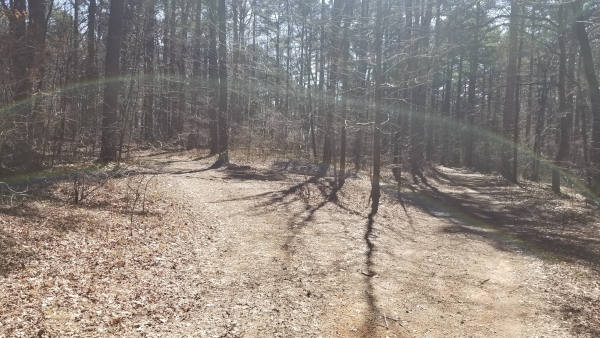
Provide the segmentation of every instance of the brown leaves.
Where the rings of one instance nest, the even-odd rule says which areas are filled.
[[[21,212],[8,215],[0,213],[0,265],[4,272],[0,276],[0,316],[0,334],[34,336],[39,335],[86,335],[90,332],[116,334],[132,327],[130,322],[135,310],[131,301],[135,290],[137,294],[147,294],[149,289],[157,288],[151,283],[138,283],[142,279],[152,280],[155,276],[146,272],[154,256],[153,243],[168,240],[157,234],[167,222],[159,223],[153,211],[159,207],[168,211],[156,193],[146,201],[150,215],[141,215],[135,218],[144,221],[144,227],[136,222],[130,227],[123,198],[123,182],[114,180],[81,206],[72,206],[59,183],[51,192],[50,197],[27,202]],[[143,311],[144,305],[137,308]]]

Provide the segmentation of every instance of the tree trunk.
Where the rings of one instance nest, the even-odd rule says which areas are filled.
[[[361,10],[358,31],[359,29],[360,36],[356,42],[356,54],[358,61],[356,81],[357,90],[356,92],[355,99],[364,103],[364,105],[360,107],[357,117],[360,122],[366,122],[368,119],[368,101],[367,72],[368,65],[366,57],[368,46],[367,34],[369,27],[368,28],[369,12],[369,0],[362,0],[361,5]],[[361,169],[364,133],[362,128],[360,128],[357,133],[354,145],[354,162],[355,170],[358,171]]]
[[[96,0],[89,0],[88,6],[86,42],[87,43],[86,60],[86,78],[91,81],[96,81],[98,74],[96,48],[96,23],[97,7]],[[86,92],[87,98],[85,104],[85,110],[87,114],[83,123],[85,125],[92,123],[94,134],[97,132],[96,113],[97,106],[98,86],[96,84],[90,86]]]
[[[377,0],[376,5],[375,34],[375,39],[374,50],[376,59],[375,64],[375,118],[373,142],[373,169],[371,185],[371,215],[375,215],[378,210],[381,192],[380,191],[381,148],[381,137],[382,133],[380,127],[382,120],[381,106],[382,106],[383,77],[382,56],[383,52],[382,47],[384,21],[384,17],[382,0]]]
[[[592,131],[589,160],[590,158],[591,169],[589,175],[591,178],[592,189],[596,194],[600,193],[600,90],[594,66],[594,62],[587,32],[585,26],[584,18],[580,16],[574,25],[575,34],[579,43],[581,56],[589,91],[589,97],[591,105],[592,125]]]
[[[331,33],[329,44],[334,47],[329,49],[329,64],[328,73],[329,77],[327,86],[326,105],[325,130],[323,152],[323,166],[326,171],[328,169],[332,161],[334,149],[334,115],[336,112],[336,106],[338,74],[338,58],[339,54],[337,46],[338,33],[342,14],[341,12],[342,0],[335,0],[333,4],[330,33]]]
[[[210,97],[208,109],[210,141],[210,154],[219,154],[219,133],[217,119],[217,109],[219,101],[219,88],[218,84],[219,78],[219,68],[217,58],[217,11],[216,0],[208,0],[209,32],[209,48],[208,52],[209,66],[209,89],[211,94]]]
[[[524,40],[519,37],[517,55],[517,67],[514,99],[514,115],[512,145],[512,158],[513,156],[512,165],[512,172],[515,184],[517,180],[518,164],[518,148],[520,136],[520,132],[519,125],[521,105],[520,100],[520,95],[521,91],[520,89],[521,77],[520,73],[522,62],[522,56],[523,42]],[[524,19],[520,17],[519,31],[523,31],[524,27]]]
[[[227,164],[229,161],[229,156],[228,152],[229,148],[228,127],[228,94],[227,71],[226,19],[226,13],[225,0],[219,0],[218,6],[219,34],[218,32],[219,45],[218,49],[219,81],[219,107],[218,115],[219,137],[219,150],[218,148],[219,157],[217,161],[221,164]]]
[[[97,75],[96,48],[96,35],[95,31],[96,27],[96,15],[97,9],[96,0],[89,0],[88,8],[87,29],[87,66],[86,71],[88,79],[94,79]]]
[[[415,103],[411,112],[411,139],[410,152],[411,174],[415,177],[419,177],[424,180],[423,171],[424,160],[425,132],[425,115],[427,111],[427,86],[426,84],[429,65],[426,60],[415,59],[413,65],[413,70],[417,74],[415,87],[413,90],[413,102]],[[415,42],[414,51],[415,55],[427,52],[429,47],[429,35],[432,13],[433,1],[426,0],[422,0],[421,4],[420,27],[418,27],[418,34],[412,33],[415,38]],[[415,20],[415,27],[417,20]]]
[[[558,19],[559,23],[559,35],[558,39],[559,53],[559,65],[558,88],[557,87],[559,105],[558,109],[559,119],[559,131],[557,134],[559,148],[556,155],[552,170],[552,189],[554,193],[559,194],[561,190],[560,185],[560,178],[561,180],[560,170],[561,162],[566,159],[569,144],[568,140],[562,139],[570,134],[563,128],[568,127],[568,122],[565,115],[567,113],[566,96],[566,64],[567,60],[566,41],[566,22],[565,5],[561,4],[559,8],[559,15]]]
[[[544,141],[545,115],[548,94],[547,71],[547,67],[540,58],[538,61],[538,76],[542,83],[538,93],[539,107],[536,113],[535,129],[533,150],[534,154],[534,159],[532,171],[532,180],[537,182],[540,178],[540,163],[542,152],[542,148]]]
[[[144,41],[144,81],[143,110],[143,123],[144,137],[146,141],[150,141],[154,140],[154,70],[155,36],[156,17],[155,8],[155,0],[145,0],[145,22],[143,35]]]
[[[465,141],[465,146],[464,163],[466,167],[473,167],[473,151],[475,139],[475,126],[474,122],[477,108],[476,97],[476,91],[479,62],[479,44],[480,46],[479,36],[480,14],[481,12],[479,0],[476,5],[476,28],[473,33],[473,38],[471,48],[471,52],[469,56],[469,65],[468,94],[468,104],[467,129]]]
[[[111,0],[110,5],[110,13],[108,25],[108,33],[106,47],[105,72],[105,78],[110,80],[105,84],[104,93],[104,100],[102,122],[102,134],[100,160],[104,162],[116,161],[119,140],[118,115],[118,98],[121,85],[119,81],[113,79],[119,76],[120,56],[123,23],[124,5],[124,0]]]
[[[555,165],[552,172],[552,189],[554,193],[560,194],[560,165],[563,165],[563,162],[567,160],[569,156],[570,144],[570,136],[572,116],[570,112],[560,117],[559,140],[559,148],[556,156]]]
[[[453,63],[451,57],[448,62],[447,67],[445,74],[445,80],[442,106],[441,111],[443,120],[447,121],[451,121],[451,102],[452,88],[453,68]],[[450,125],[443,125],[442,128],[441,143],[442,141],[441,160],[442,164],[448,165],[451,159],[449,155],[450,155]]]
[[[325,0],[321,0],[320,13],[320,19],[321,23],[320,28],[320,47],[318,52],[319,56],[319,67],[318,100],[318,104],[319,114],[323,113],[326,109],[326,99],[324,94],[325,72],[325,60],[326,38],[325,22],[326,22],[325,14],[325,10],[326,6]],[[325,154],[328,150],[323,148],[323,159],[330,157],[330,154]]]
[[[509,31],[508,62],[506,70],[506,87],[503,112],[503,132],[505,139],[502,146],[501,155],[501,172],[504,178],[514,183],[517,182],[516,174],[513,170],[513,166],[511,162],[511,151],[513,148],[509,140],[513,137],[514,129],[518,127],[514,124],[516,112],[515,98],[517,83],[518,41],[519,17],[519,7],[518,0],[511,0],[510,24]]]
[[[348,108],[346,99],[352,86],[350,73],[349,60],[349,49],[350,27],[353,16],[354,4],[354,0],[348,0],[345,5],[343,13],[343,31],[340,52],[341,50],[341,66],[343,87],[342,102],[342,117],[340,125],[341,129],[340,144],[340,168],[339,173],[338,188],[341,188],[345,182],[346,170],[346,137],[347,112]]]
[[[23,100],[30,96],[31,86],[31,81],[28,75],[31,60],[29,56],[30,52],[26,39],[26,20],[27,6],[25,0],[13,0],[11,3],[11,14],[9,18],[10,22],[9,25],[12,44],[11,47],[12,80],[15,85],[13,91],[13,101],[18,102]]]
[[[464,116],[462,104],[463,80],[463,57],[461,54],[459,57],[458,70],[457,88],[455,104],[455,117],[457,126],[459,126],[460,130],[464,132]],[[453,166],[459,166],[461,157],[460,154],[460,140],[462,137],[462,133],[455,133],[453,137],[452,150],[452,160],[451,162]]]

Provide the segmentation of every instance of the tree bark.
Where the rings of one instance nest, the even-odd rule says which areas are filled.
[[[382,47],[384,21],[382,0],[377,0],[376,5],[375,34],[375,42],[374,46],[375,58],[375,118],[373,142],[373,169],[371,185],[371,192],[370,196],[371,200],[371,215],[375,215],[378,211],[380,198],[381,194],[380,189],[381,152],[381,138],[382,134],[381,130],[382,116],[381,108],[382,104],[383,79],[382,56],[383,52]]]
[[[226,20],[226,13],[225,0],[219,0],[217,11],[218,11],[219,29],[218,37],[219,41],[218,53],[219,77],[219,110],[218,115],[219,137],[219,156],[218,161],[222,164],[227,164],[229,161],[228,117],[228,93],[227,70]]]
[[[589,175],[591,178],[591,188],[596,194],[600,193],[600,90],[596,73],[595,74],[594,62],[587,32],[585,26],[584,18],[580,16],[574,25],[575,34],[579,43],[581,56],[585,75],[588,85],[592,119],[592,133],[590,147],[590,156],[589,156],[591,168]]]
[[[368,49],[368,39],[367,34],[368,30],[369,10],[369,0],[362,0],[360,17],[358,25],[359,37],[355,44],[357,60],[357,70],[356,83],[357,89],[355,99],[364,103],[364,106],[360,107],[357,117],[359,121],[365,123],[368,119],[368,111],[369,107],[368,102],[367,74],[368,64],[366,56]],[[354,144],[354,161],[355,171],[361,170],[364,132],[362,128],[360,128],[357,133]]]
[[[154,64],[156,19],[155,6],[155,0],[145,0],[145,22],[143,35],[144,41],[144,81],[143,110],[143,123],[144,137],[146,141],[154,141]]]
[[[511,0],[510,25],[509,31],[508,62],[506,70],[506,87],[503,111],[503,128],[504,140],[501,152],[501,172],[504,178],[514,183],[517,182],[516,172],[513,171],[513,166],[511,162],[511,152],[512,148],[510,140],[512,138],[515,126],[515,98],[517,83],[518,39],[519,17],[519,7],[518,0]]]
[[[110,5],[110,13],[108,27],[108,33],[106,47],[105,72],[105,78],[108,80],[105,85],[104,92],[104,98],[102,122],[102,133],[100,157],[99,159],[104,162],[116,161],[119,141],[118,110],[118,98],[121,84],[118,78],[120,71],[120,55],[123,24],[124,4],[124,0],[111,0]]]
[[[346,168],[346,149],[347,137],[346,133],[347,117],[347,97],[352,85],[351,81],[349,62],[349,50],[350,28],[354,7],[354,0],[348,0],[346,1],[343,13],[343,30],[341,42],[341,67],[343,88],[342,101],[342,117],[340,125],[341,130],[340,141],[340,166],[338,184],[338,188],[341,188],[345,184]]]
[[[208,123],[210,138],[210,154],[219,154],[219,134],[217,118],[217,111],[219,100],[219,88],[218,84],[219,78],[219,69],[217,55],[217,11],[216,0],[208,0],[209,33],[209,48],[208,52],[209,70],[209,89],[211,94],[209,100],[208,111],[209,123]]]
[[[567,106],[566,101],[566,64],[567,60],[566,41],[566,20],[565,5],[561,4],[559,8],[559,15],[558,19],[559,23],[559,35],[558,39],[559,53],[559,65],[558,88],[557,86],[559,107],[558,106],[559,122],[559,132],[557,133],[557,137],[559,146],[552,169],[552,189],[554,193],[559,194],[561,190],[560,183],[561,176],[559,168],[568,155],[568,140],[563,139],[570,134],[563,128],[568,128],[568,121],[566,121]]]
[[[533,149],[534,157],[531,180],[538,181],[540,178],[540,163],[542,152],[542,148],[544,141],[545,113],[547,102],[548,91],[547,68],[540,57],[538,60],[538,78],[542,81],[541,86],[538,91],[538,109],[536,113],[535,128]]]

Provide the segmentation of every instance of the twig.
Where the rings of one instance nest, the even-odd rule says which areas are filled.
[[[402,326],[400,319],[395,318],[391,317],[389,317],[385,316],[385,313],[384,316],[384,317],[391,320],[400,323],[398,324]]]
[[[150,182],[156,175],[152,175],[146,182],[144,189],[142,204],[142,212],[144,213],[146,212],[145,209],[146,195],[148,186]]]

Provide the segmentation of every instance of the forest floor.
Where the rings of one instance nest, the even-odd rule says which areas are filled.
[[[222,169],[210,169],[213,158],[195,158],[191,152],[140,156],[125,177],[113,178],[76,206],[69,201],[73,182],[57,181],[25,202],[0,209],[0,336],[250,336],[392,336],[600,336],[600,216],[577,195],[554,197],[545,184],[507,185],[498,177],[442,167],[433,168],[421,184],[405,183],[399,194],[394,183],[384,184],[381,211],[373,218],[368,218],[369,175],[350,176],[341,190],[335,190],[331,178],[306,175],[311,168],[295,162],[275,162],[271,165],[240,162]]]

